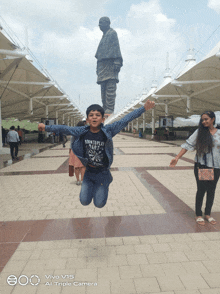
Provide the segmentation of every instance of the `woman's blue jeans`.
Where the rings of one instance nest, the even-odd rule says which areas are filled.
[[[83,182],[81,188],[80,197],[80,201],[82,205],[89,205],[93,198],[94,205],[99,208],[100,208],[104,207],[107,201],[108,196],[108,192],[109,186],[113,179],[109,169],[105,168],[98,169],[89,167],[87,167],[83,180]]]

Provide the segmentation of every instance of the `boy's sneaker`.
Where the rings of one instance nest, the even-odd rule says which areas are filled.
[[[80,185],[80,181],[78,181],[77,180],[76,185]]]

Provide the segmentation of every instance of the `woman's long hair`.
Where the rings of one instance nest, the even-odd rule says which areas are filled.
[[[204,114],[208,115],[211,119],[214,118],[215,118],[215,116],[214,112],[210,111],[205,111],[207,112],[202,113],[199,124],[197,140],[196,139],[196,144],[195,148],[199,156],[205,153],[210,153],[213,146],[213,142],[211,134],[209,130],[209,128],[203,126],[202,121],[202,115]],[[215,124],[215,120],[214,119],[213,125]]]

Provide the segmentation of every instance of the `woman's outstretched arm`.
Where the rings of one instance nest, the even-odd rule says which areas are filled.
[[[172,159],[169,166],[171,167],[175,167],[178,161],[188,150],[183,148],[182,148],[178,155],[174,158]]]

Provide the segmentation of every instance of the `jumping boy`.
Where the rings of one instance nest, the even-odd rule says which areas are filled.
[[[61,132],[67,135],[72,135],[75,139],[72,144],[72,149],[74,153],[81,161],[84,166],[86,166],[86,170],[81,188],[80,197],[80,201],[82,205],[89,205],[93,198],[94,205],[99,208],[104,207],[107,201],[108,195],[108,188],[113,179],[109,170],[113,160],[113,142],[112,138],[123,129],[126,127],[129,122],[137,118],[146,111],[153,108],[156,104],[152,101],[148,100],[143,106],[128,114],[120,120],[108,125],[103,125],[105,119],[104,116],[104,110],[100,105],[94,104],[88,107],[86,113],[87,117],[86,122],[90,125],[79,127],[70,127],[63,125],[45,125],[41,123],[38,126],[39,131],[56,132]]]

